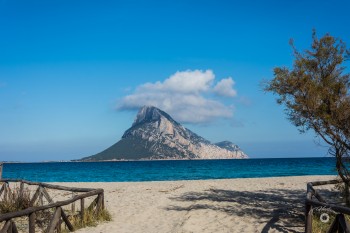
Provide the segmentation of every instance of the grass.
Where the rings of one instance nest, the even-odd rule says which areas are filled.
[[[22,195],[20,195],[20,188],[18,187],[14,187],[13,190],[9,189],[9,192],[7,192],[7,197],[2,199],[0,202],[0,213],[2,214],[23,210],[29,207],[30,203],[30,191],[28,188],[24,189]]]
[[[80,215],[81,214],[69,216],[69,220],[73,226],[75,230],[76,230],[87,227],[94,227],[98,225],[98,223],[104,222],[112,220],[111,215],[108,211],[107,209],[104,209],[99,212],[99,214],[96,214],[94,210],[87,208],[86,208],[84,212],[84,217],[83,221],[81,220]],[[64,233],[69,232],[67,228],[62,231]]]
[[[312,232],[315,233],[326,233],[330,227],[335,218],[335,214],[329,214],[329,221],[327,222],[322,222],[320,219],[320,214],[314,214],[312,224]]]
[[[335,218],[336,215],[337,214],[330,211],[319,211],[315,212],[314,212],[312,224],[312,232],[315,233],[327,233],[329,229]],[[329,217],[328,221],[321,221],[321,217],[322,213],[324,213],[328,215]],[[350,216],[346,215],[344,215],[347,222],[350,222]]]
[[[325,209],[320,208],[322,209],[314,209],[313,214],[312,227],[312,232],[315,233],[327,233],[331,225],[335,219],[337,213],[333,211],[330,209]],[[346,201],[345,197],[347,193],[345,184],[341,182],[342,183],[335,184],[333,189],[331,190],[339,193],[339,196],[337,196],[337,201],[344,203],[346,202]],[[321,215],[323,214],[327,214],[329,218],[328,221],[321,221],[322,216]],[[350,216],[344,214],[345,218],[346,221],[350,223]],[[340,179],[339,176],[338,179]]]

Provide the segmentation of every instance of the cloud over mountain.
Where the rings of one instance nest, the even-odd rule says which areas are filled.
[[[138,86],[132,94],[126,96],[118,103],[118,110],[133,110],[145,105],[150,105],[160,108],[169,113],[178,121],[185,123],[204,123],[209,122],[217,118],[229,118],[233,116],[233,110],[231,106],[228,106],[223,103],[223,98],[231,98],[236,96],[237,92],[234,88],[235,83],[231,77],[215,82],[215,75],[212,70],[188,70],[184,71],[179,71],[163,81],[158,81],[154,83],[146,83]]]
[[[217,83],[217,84],[214,88],[214,92],[219,95],[222,96],[230,97],[234,97],[237,95],[237,91],[233,89],[233,87],[235,83],[231,77],[230,77],[226,79],[223,79]]]

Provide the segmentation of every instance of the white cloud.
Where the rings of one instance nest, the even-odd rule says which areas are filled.
[[[233,87],[235,83],[231,77],[226,78],[228,79],[223,79],[217,83],[217,84],[214,88],[214,92],[219,95],[222,96],[231,97],[235,97],[237,94],[237,92]]]
[[[233,108],[224,104],[218,100],[213,98],[213,93],[226,97],[232,97],[236,95],[236,92],[233,88],[234,82],[231,78],[223,79],[214,86],[215,76],[212,70],[203,71],[199,70],[186,70],[188,71],[177,72],[164,81],[158,81],[154,83],[146,83],[137,87],[133,93],[124,97],[119,104],[118,109],[122,110],[129,109],[137,109],[145,105],[151,105],[159,108],[170,114],[174,119],[183,123],[204,123],[209,122],[217,118],[229,118],[233,116]]]
[[[142,91],[143,89],[147,90],[160,91],[167,91],[186,94],[189,93],[196,93],[205,92],[209,90],[215,77],[215,76],[211,70],[202,71],[198,70],[191,71],[190,69],[186,71],[178,72],[171,76],[163,82],[149,83],[142,85],[138,89]]]

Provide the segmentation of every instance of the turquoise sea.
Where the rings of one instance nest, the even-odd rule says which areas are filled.
[[[141,181],[191,180],[208,179],[245,178],[313,175],[335,175],[335,158],[275,158],[273,159],[257,159],[235,160],[210,160],[144,161],[101,162],[68,162],[46,163],[5,163],[3,170],[3,178],[20,179],[24,179],[33,181],[50,182],[116,182]]]

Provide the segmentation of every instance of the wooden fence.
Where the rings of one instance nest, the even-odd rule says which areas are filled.
[[[330,203],[327,202],[313,187],[317,186],[342,183],[342,180],[332,180],[328,181],[311,182],[307,184],[307,195],[305,203],[306,204],[305,223],[305,233],[312,233],[312,228],[313,210],[316,208],[321,208],[331,210],[335,212],[336,216],[327,233],[345,232],[350,233],[350,227],[348,223],[345,219],[344,214],[350,215],[350,208]]]
[[[3,164],[3,163],[4,162],[0,162],[0,181],[2,178]]]
[[[2,183],[0,190],[0,195],[5,201],[11,195],[10,183],[13,182],[19,184],[19,197],[23,196],[25,188],[25,185],[30,186],[34,186],[35,191],[33,195],[30,195],[30,207],[20,211],[3,214],[0,215],[0,223],[5,222],[0,232],[1,233],[17,233],[18,231],[14,218],[28,217],[28,233],[35,233],[35,228],[36,216],[39,211],[54,209],[54,211],[47,228],[45,232],[50,233],[61,231],[61,225],[63,221],[70,232],[75,230],[63,208],[62,207],[72,204],[72,209],[76,201],[80,201],[80,220],[83,221],[85,212],[85,198],[96,196],[96,197],[89,207],[95,214],[99,214],[104,208],[104,190],[100,189],[78,188],[55,185],[37,182],[32,182],[24,180],[1,179],[0,184]],[[72,196],[70,199],[54,202],[53,200],[47,191],[47,189],[59,190],[80,193],[80,194]],[[45,198],[48,204],[44,205],[43,199]],[[33,206],[37,201],[39,206]]]

